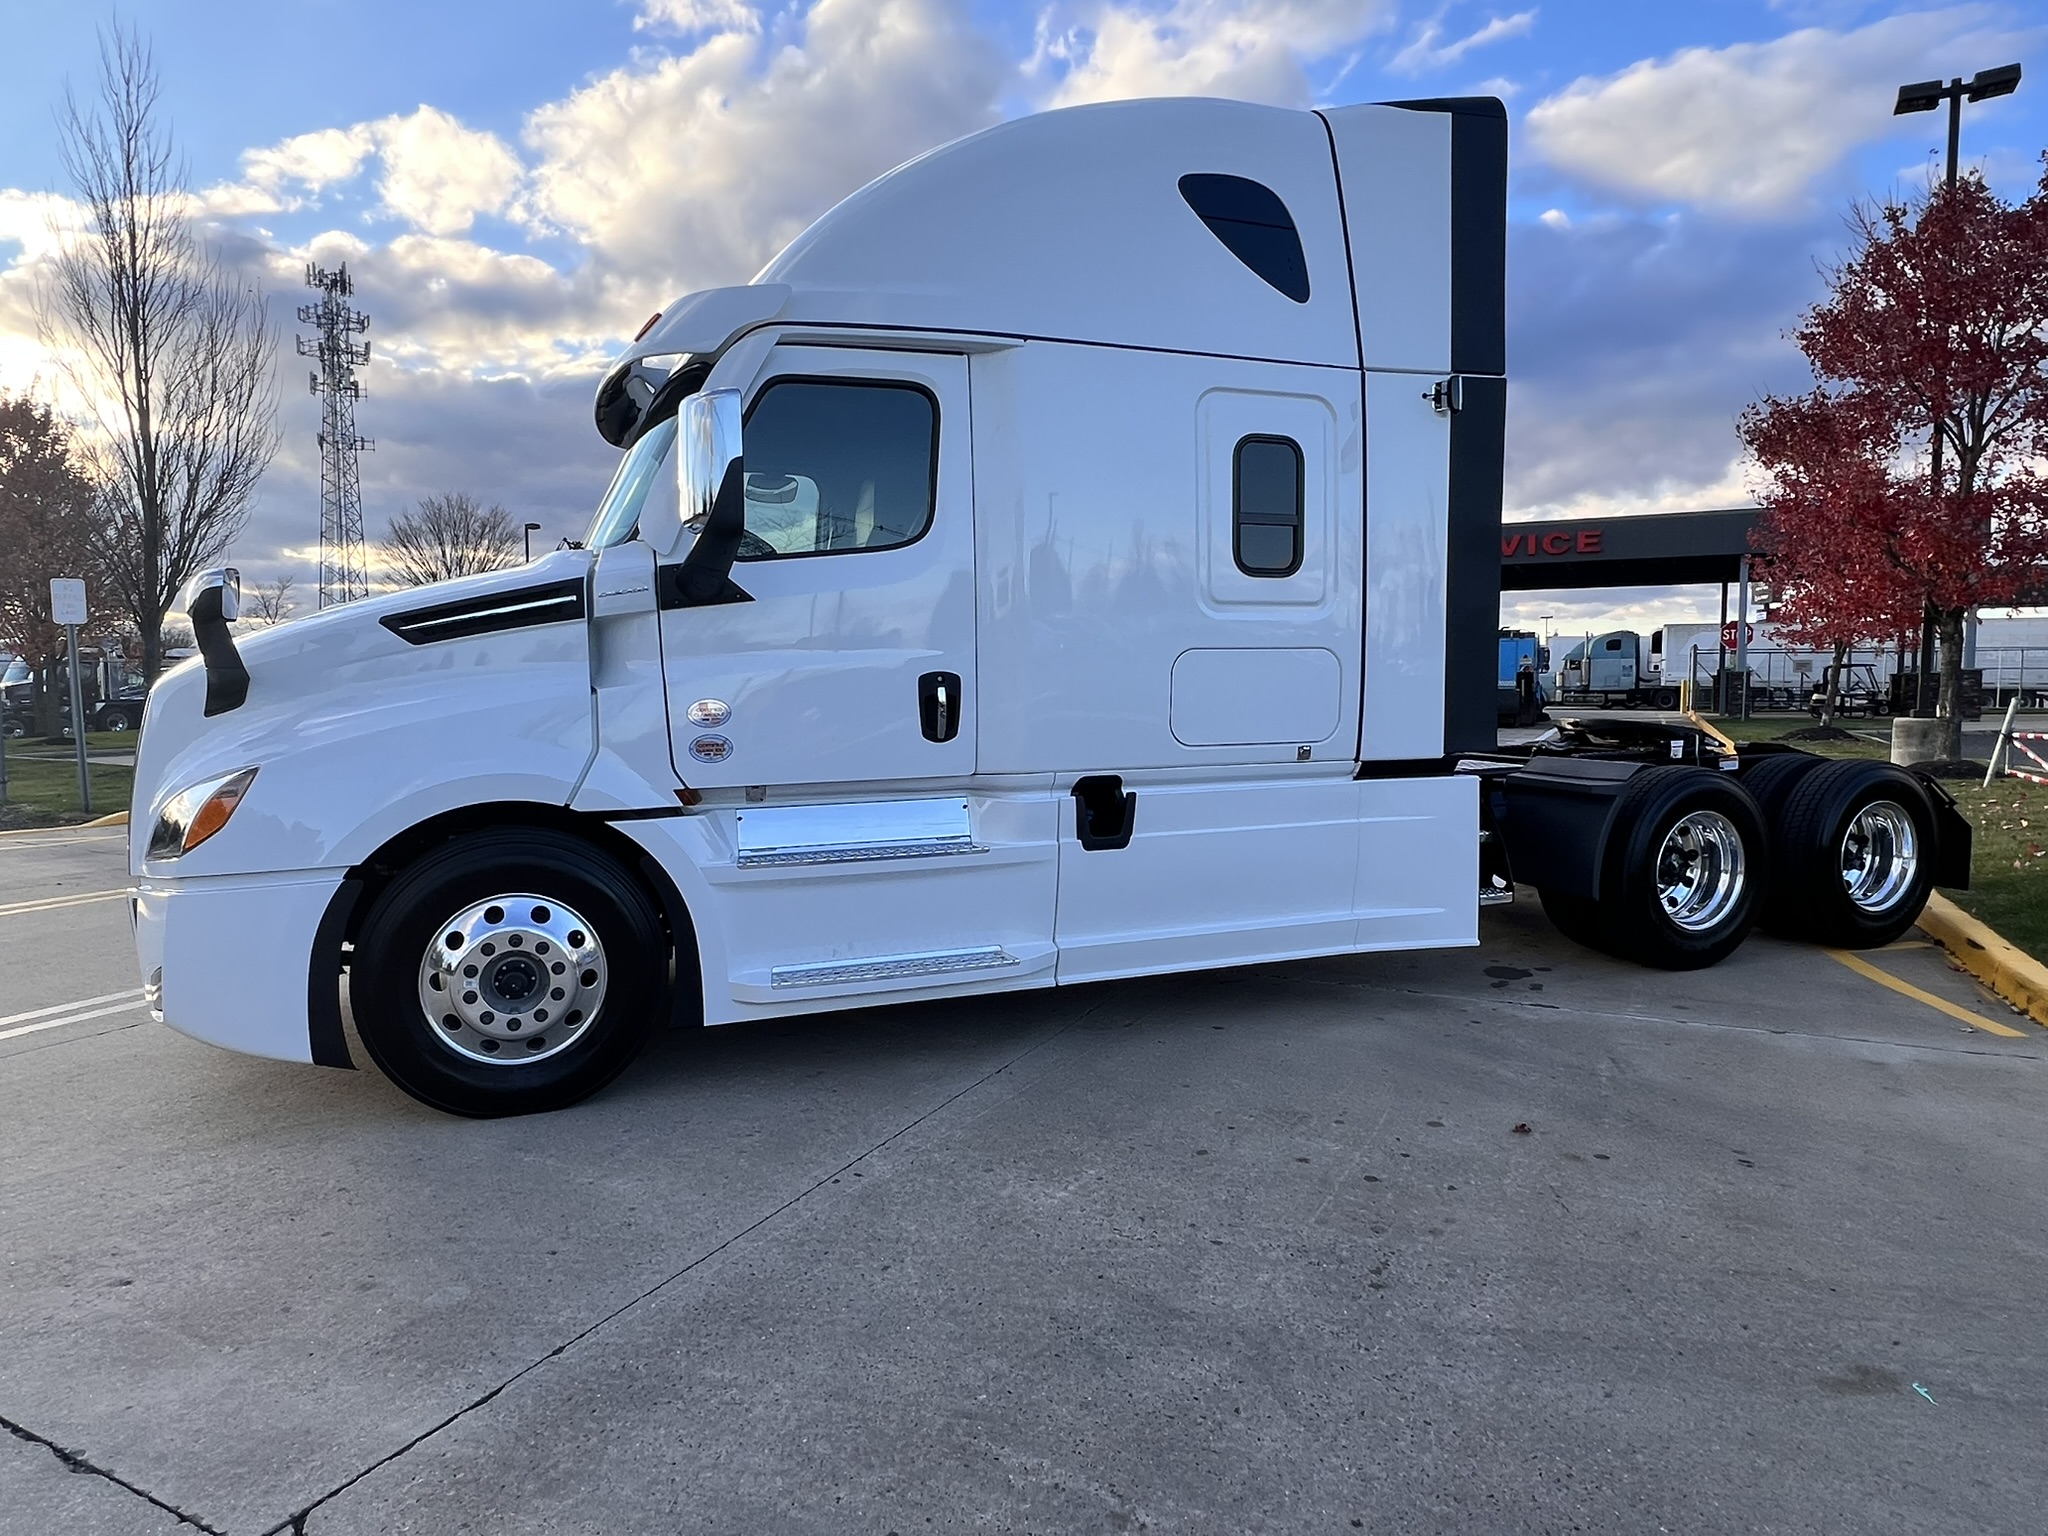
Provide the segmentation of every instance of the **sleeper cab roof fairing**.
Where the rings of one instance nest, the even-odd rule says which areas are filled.
[[[1314,113],[1216,100],[1186,98],[1108,103],[1046,112],[1005,123],[920,156],[849,196],[800,235],[760,275],[793,290],[786,315],[791,321],[970,332],[1356,367],[1358,355],[1345,241],[1329,135]],[[1190,176],[1251,182],[1279,203],[1300,244],[1302,299],[1261,277],[1185,197],[1180,182]]]

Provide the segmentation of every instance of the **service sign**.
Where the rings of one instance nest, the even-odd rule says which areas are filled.
[[[86,585],[81,578],[52,578],[50,584],[52,621],[59,625],[84,625],[87,621]]]

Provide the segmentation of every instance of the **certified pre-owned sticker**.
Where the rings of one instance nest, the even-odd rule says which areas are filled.
[[[688,749],[692,757],[701,762],[713,764],[724,762],[732,755],[733,747],[729,739],[721,735],[703,735],[692,740]]]
[[[701,728],[715,729],[726,724],[731,714],[729,705],[724,701],[716,699],[700,699],[692,704],[687,711],[687,717],[692,724]]]

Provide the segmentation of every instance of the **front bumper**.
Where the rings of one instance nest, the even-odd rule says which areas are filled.
[[[313,949],[322,918],[344,877],[339,870],[184,879],[145,877],[137,883],[134,926],[142,979],[157,995],[162,1021],[197,1039],[245,1053],[298,1062],[312,1062],[308,1010],[308,982]]]

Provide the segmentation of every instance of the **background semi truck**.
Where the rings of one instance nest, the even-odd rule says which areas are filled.
[[[359,1046],[408,1093],[458,1114],[505,1114],[572,1103],[622,1070],[651,1030],[1327,954],[1477,944],[1480,908],[1530,884],[1567,934],[1658,967],[1712,964],[1759,921],[1831,944],[1883,943],[1911,922],[1932,881],[1966,874],[1969,830],[1935,788],[1887,765],[1739,752],[1691,725],[1574,723],[1520,754],[1497,750],[1494,704],[1503,428],[1506,117],[1498,101],[1457,99],[1298,112],[1201,99],[1118,103],[1029,116],[929,153],[857,192],[796,238],[751,284],[689,294],[647,327],[598,387],[597,427],[624,455],[583,541],[521,567],[351,604],[236,641],[233,574],[205,575],[185,602],[202,654],[153,690],[139,746],[131,850],[141,973],[165,1021],[240,1051],[345,1067]]]

